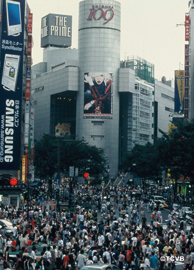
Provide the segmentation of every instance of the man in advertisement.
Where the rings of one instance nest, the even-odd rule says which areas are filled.
[[[92,114],[96,115],[111,114],[111,97],[112,99],[111,92],[112,78],[112,74],[104,74],[96,73],[94,74],[90,73],[86,73],[84,77],[85,88],[84,99],[84,113],[85,115],[89,114],[92,115]]]

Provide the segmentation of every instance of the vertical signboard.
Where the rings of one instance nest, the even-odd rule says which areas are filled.
[[[185,41],[189,41],[190,39],[190,17],[189,13],[186,13],[185,16]]]
[[[26,184],[26,164],[27,166],[26,162],[27,164],[26,160],[27,161],[26,159],[26,155],[23,155],[22,158],[22,183]]]
[[[189,44],[185,44],[185,86],[184,103],[184,117],[187,121],[189,117]]]
[[[18,170],[20,167],[21,135],[21,109],[22,105],[23,63],[24,22],[25,0],[20,0],[16,1],[10,0],[2,0],[2,24],[1,47],[1,59],[0,82],[0,95],[1,99],[0,114],[0,170]]]
[[[32,34],[32,22],[33,14],[31,13],[29,13],[28,18],[28,34]]]
[[[184,83],[185,78],[185,74],[184,70],[178,70],[176,71],[175,72],[175,112],[183,112],[184,110],[184,89],[185,81]]]

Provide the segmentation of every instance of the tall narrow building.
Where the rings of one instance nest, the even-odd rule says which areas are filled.
[[[80,1],[79,12],[79,33],[78,42],[80,76],[79,83],[79,90],[77,95],[76,126],[76,133],[79,139],[83,138],[90,144],[103,149],[110,165],[110,174],[115,175],[118,169],[119,147],[119,92],[118,71],[120,67],[120,28],[121,8],[119,2],[112,0],[95,1],[95,0]]]
[[[190,54],[189,57],[189,120],[192,120],[194,117],[194,79],[194,0],[190,1],[190,12],[189,10],[190,16],[190,32],[189,49]]]

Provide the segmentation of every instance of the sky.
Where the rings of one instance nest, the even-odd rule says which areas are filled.
[[[174,84],[174,70],[184,69],[184,45],[188,42],[185,42],[185,29],[183,24],[185,19],[185,13],[189,12],[188,4],[188,0],[118,0],[121,4],[121,47],[120,56],[121,60],[127,59],[127,56],[137,56],[142,58],[155,65],[155,78],[161,80],[162,76],[165,76],[167,80],[173,80],[172,87]],[[41,18],[50,13],[53,13],[67,15],[72,15],[72,48],[78,48],[78,34],[79,0],[27,0],[33,14],[33,40],[34,44],[32,54],[34,64],[41,62],[43,57],[42,55],[43,51],[40,46],[41,22]],[[180,24],[178,27],[175,25]]]

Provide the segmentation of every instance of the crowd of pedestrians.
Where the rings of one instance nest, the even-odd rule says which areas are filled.
[[[146,270],[171,270],[175,269],[175,261],[179,260],[183,262],[183,267],[187,270],[193,270],[194,248],[194,227],[192,223],[190,231],[185,231],[176,220],[176,213],[170,212],[166,230],[164,230],[162,224],[163,221],[162,212],[159,208],[154,210],[150,208],[150,204],[145,204],[144,200],[140,197],[132,196],[132,189],[125,187],[124,189],[111,186],[107,187],[97,186],[85,187],[81,185],[73,190],[75,195],[90,194],[90,198],[97,195],[96,209],[93,204],[87,210],[78,205],[72,210],[66,210],[59,212],[36,205],[31,205],[31,209],[27,216],[27,205],[16,209],[7,205],[0,208],[0,215],[2,219],[12,222],[13,226],[10,236],[0,235],[0,270],[7,268],[22,270],[38,269],[43,270],[61,269],[66,270],[70,269],[75,270],[83,267],[99,263],[104,264],[115,264],[119,269]],[[146,221],[151,214],[151,220],[150,224]],[[15,258],[11,257],[12,252],[15,252]],[[41,247],[41,254],[37,253]],[[141,187],[138,191],[142,192]]]

